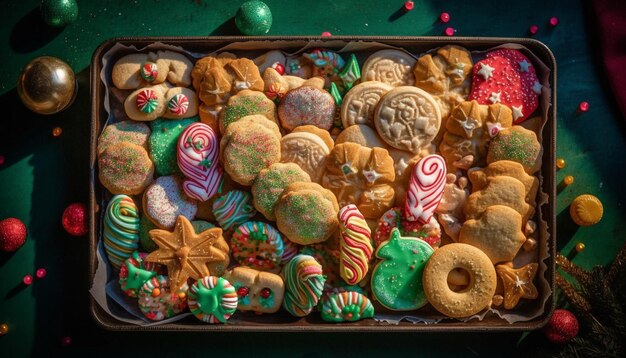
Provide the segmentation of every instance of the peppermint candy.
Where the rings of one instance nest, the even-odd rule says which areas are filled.
[[[177,156],[179,168],[187,178],[183,183],[184,192],[190,197],[202,201],[206,201],[213,197],[217,191],[223,174],[222,168],[218,163],[219,144],[217,136],[210,126],[203,123],[195,123],[189,126],[181,134],[178,141],[178,149]]]
[[[414,166],[407,191],[405,206],[405,215],[407,220],[412,221],[418,221],[424,225],[429,222],[443,195],[446,179],[447,170],[444,158],[436,154],[432,154],[423,158]]]
[[[168,102],[168,110],[175,115],[180,116],[184,115],[187,111],[189,106],[189,101],[187,96],[183,94],[175,94]]]

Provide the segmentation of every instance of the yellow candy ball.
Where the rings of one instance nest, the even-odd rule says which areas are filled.
[[[566,166],[566,162],[565,159],[561,158],[559,158],[556,160],[556,164],[557,168],[562,169]]]
[[[580,242],[576,244],[575,248],[576,252],[580,253],[581,252],[585,250],[585,244],[581,242]]]
[[[574,177],[570,175],[569,175],[563,178],[563,184],[567,186],[568,185],[570,185],[574,183]]]

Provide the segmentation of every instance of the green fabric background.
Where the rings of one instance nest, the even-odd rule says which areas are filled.
[[[0,321],[10,324],[10,334],[0,337],[0,356],[47,355],[58,353],[81,355],[207,355],[315,357],[325,355],[358,356],[409,355],[432,356],[514,355],[522,334],[257,334],[117,333],[100,330],[92,321],[88,312],[88,239],[71,237],[62,230],[60,220],[63,209],[72,202],[87,200],[90,109],[88,69],[92,53],[102,41],[117,36],[237,35],[232,19],[241,1],[153,1],[79,1],[79,19],[62,30],[46,27],[40,19],[37,0],[4,1],[0,38],[0,155],[5,155],[5,162],[0,168],[0,218],[18,217],[28,225],[29,237],[25,246],[12,255],[0,254]],[[274,15],[274,23],[269,35],[318,35],[325,30],[337,35],[441,35],[446,26],[436,21],[442,10],[450,13],[458,35],[524,37],[532,23],[540,26],[539,33],[535,37],[548,45],[557,57],[558,69],[558,156],[566,159],[568,167],[558,172],[558,181],[567,174],[575,175],[575,183],[557,195],[558,248],[568,255],[577,242],[585,242],[587,249],[574,257],[574,262],[586,268],[610,262],[625,240],[626,193],[623,178],[626,157],[624,119],[617,110],[601,64],[600,50],[592,37],[594,21],[590,9],[580,1],[563,0],[489,1],[415,1],[415,9],[399,17],[403,1],[266,0]],[[77,73],[79,84],[78,98],[71,108],[59,114],[47,117],[30,113],[19,101],[14,87],[21,67],[39,55],[57,56],[68,62]],[[604,202],[605,215],[600,224],[580,229],[569,218],[568,207],[573,197],[584,193],[594,194]],[[22,277],[41,267],[48,269],[47,277],[26,288],[21,283]],[[536,344],[546,344],[540,334],[532,334],[519,344],[522,350]],[[589,101],[591,108],[586,114],[576,115],[576,107],[581,100]],[[67,335],[74,339],[71,347],[61,347],[60,338]],[[50,132],[56,125],[63,128],[62,137],[54,138]],[[556,15],[561,23],[555,28],[549,28],[548,19]]]

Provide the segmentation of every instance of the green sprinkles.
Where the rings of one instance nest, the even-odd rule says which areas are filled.
[[[176,174],[180,173],[177,162],[177,146],[178,138],[183,131],[191,124],[198,121],[198,117],[176,120],[159,118],[151,122],[152,132],[149,139],[150,156],[154,163],[155,167],[156,173],[161,176]]]
[[[539,151],[536,141],[520,132],[511,130],[509,135],[500,135],[494,139],[490,147],[490,151],[492,155],[493,161],[500,160],[511,160],[519,163],[526,167],[533,167]]]

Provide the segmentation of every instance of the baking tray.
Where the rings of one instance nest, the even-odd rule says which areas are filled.
[[[526,331],[540,328],[547,323],[554,309],[556,238],[556,187],[555,164],[556,142],[556,86],[557,70],[555,57],[547,46],[539,41],[527,38],[443,37],[369,36],[334,36],[328,39],[315,36],[279,36],[257,37],[226,36],[222,37],[123,37],[106,40],[94,52],[91,63],[90,76],[92,105],[90,143],[89,236],[89,287],[91,287],[98,263],[96,255],[99,229],[98,204],[102,188],[98,180],[96,148],[98,137],[108,116],[103,105],[105,87],[100,78],[102,67],[102,56],[117,43],[129,46],[133,45],[139,49],[156,42],[180,46],[191,52],[208,53],[234,42],[259,41],[344,41],[373,41],[404,48],[415,55],[449,44],[461,45],[471,51],[484,50],[506,43],[518,44],[527,48],[549,68],[550,105],[543,130],[542,191],[549,196],[548,203],[541,208],[543,220],[547,221],[549,258],[545,260],[547,267],[545,275],[552,292],[546,303],[544,313],[529,321],[510,323],[493,315],[488,315],[481,321],[474,319],[468,322],[453,320],[444,320],[436,324],[411,323],[403,321],[396,325],[376,321],[371,319],[348,323],[331,323],[323,321],[315,314],[301,318],[292,317],[283,310],[273,315],[258,315],[238,312],[237,316],[241,318],[236,324],[212,325],[202,323],[192,316],[173,323],[154,326],[138,326],[117,320],[102,309],[90,294],[90,313],[97,324],[105,329],[119,331],[212,331],[235,332],[425,332],[487,332]],[[338,49],[335,45],[329,49]]]

